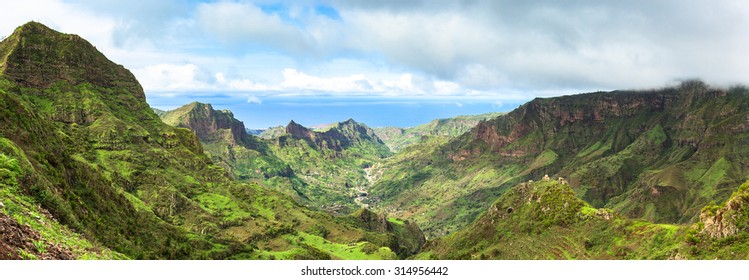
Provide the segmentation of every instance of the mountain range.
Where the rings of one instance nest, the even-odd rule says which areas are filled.
[[[252,134],[230,111],[195,102],[165,112],[148,106],[144,91],[130,71],[108,59],[92,45],[76,35],[60,33],[32,21],[19,27],[0,46],[0,259],[596,259],[748,259],[749,151],[749,90],[745,87],[717,88],[693,79],[676,86],[652,90],[597,92],[533,100],[509,112],[442,119],[411,128],[371,128],[352,119],[312,129],[293,122]]]

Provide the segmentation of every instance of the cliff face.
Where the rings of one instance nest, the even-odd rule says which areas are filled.
[[[567,148],[577,149],[580,145],[576,145],[575,140],[588,140],[612,129],[622,120],[637,118],[640,126],[625,127],[630,134],[646,131],[648,123],[653,121],[648,117],[658,117],[657,122],[673,123],[677,142],[695,145],[701,141],[690,134],[696,131],[703,131],[707,128],[704,122],[707,114],[713,117],[724,118],[740,113],[741,107],[725,108],[703,112],[695,112],[710,100],[725,100],[727,93],[722,90],[714,90],[699,82],[688,82],[678,88],[646,92],[621,91],[617,92],[602,92],[544,99],[538,98],[525,104],[504,116],[481,123],[472,130],[473,137],[487,143],[495,151],[502,150],[512,143],[532,133],[539,133],[541,141],[513,149],[521,151],[518,155],[536,152],[554,139],[557,133],[571,134],[582,139],[568,139],[560,144]],[[746,132],[746,125],[733,127],[734,131]]]
[[[255,147],[258,141],[255,137],[247,134],[244,124],[240,121],[234,118],[233,113],[227,110],[220,111],[215,109],[209,104],[195,102],[165,113],[161,117],[164,122],[173,126],[187,128],[195,132],[199,139],[203,142],[209,142],[222,141],[232,146],[243,145]]]
[[[321,148],[329,149],[339,153],[348,148],[354,146],[364,146],[371,147],[377,155],[383,157],[390,154],[389,150],[382,140],[378,137],[372,129],[351,119],[337,123],[321,132],[311,130],[303,126],[298,124],[292,120],[285,128],[287,134],[296,139],[306,140],[314,146]]]
[[[730,186],[739,183],[746,171],[739,162],[749,158],[749,152],[735,148],[746,144],[749,133],[749,112],[745,105],[749,97],[743,89],[713,89],[700,82],[689,81],[679,87],[645,92],[621,92],[595,93],[534,100],[503,116],[478,124],[471,132],[452,144],[458,149],[448,150],[448,158],[456,162],[473,159],[487,153],[498,155],[499,161],[518,162],[531,167],[541,154],[553,152],[557,158],[538,171],[569,177],[572,182],[584,190],[584,198],[600,208],[605,205],[619,209],[632,216],[649,218],[659,222],[684,222],[696,219],[700,207],[711,200],[724,199],[730,194]],[[695,190],[709,190],[710,196],[695,195]],[[695,199],[700,202],[696,204],[687,201]]]
[[[0,51],[0,74],[22,86],[41,88],[46,88],[56,81],[64,80],[74,85],[86,82],[103,87],[118,87],[143,100],[145,96],[142,88],[135,78],[133,74],[122,66],[112,62],[87,41],[76,35],[64,34],[53,30],[39,23],[31,22],[16,29],[14,33],[3,41]]]

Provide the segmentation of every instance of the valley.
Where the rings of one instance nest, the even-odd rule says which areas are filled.
[[[371,127],[352,119],[312,128],[294,122],[264,130],[250,130],[230,112],[198,101],[167,111],[150,108],[141,85],[130,71],[113,62],[80,36],[57,32],[39,23],[31,22],[19,27],[0,46],[0,259],[714,259],[749,259],[749,148],[749,89],[743,86],[717,87],[693,79],[674,86],[648,90],[623,90],[534,99],[509,112],[440,119],[411,128]]]

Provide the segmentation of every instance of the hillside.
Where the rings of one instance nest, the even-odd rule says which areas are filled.
[[[458,116],[453,118],[437,119],[428,123],[409,128],[387,127],[382,127],[373,129],[377,136],[394,152],[398,152],[408,146],[424,141],[424,137],[440,136],[457,137],[469,131],[481,121],[499,116],[503,113],[487,113],[487,114],[464,116]]]
[[[300,206],[289,197],[264,187],[261,182],[242,182],[233,180],[230,174],[207,157],[196,133],[164,124],[146,102],[141,88],[130,72],[109,60],[79,36],[59,33],[37,23],[29,23],[20,27],[0,44],[1,63],[0,88],[0,228],[3,232],[0,249],[9,258],[74,258],[195,259],[265,259],[274,258],[297,259],[375,259],[404,257],[415,251],[413,243],[422,239],[417,232],[394,224],[376,232],[364,226],[355,218],[346,220]],[[226,131],[218,130],[200,136],[227,136]],[[233,139],[238,145],[253,144],[241,136]]]
[[[745,259],[749,257],[746,247],[749,243],[747,228],[748,182],[742,185],[727,202],[720,206],[705,207],[701,212],[699,222],[689,225],[656,224],[640,220],[629,219],[609,209],[596,209],[575,196],[569,183],[561,178],[555,180],[543,180],[521,183],[507,191],[474,222],[466,228],[446,237],[429,242],[422,253],[414,257],[422,259],[716,259]]]
[[[258,181],[267,186],[290,195],[302,203],[307,203],[306,198],[301,191],[306,184],[299,179],[289,165],[274,155],[267,142],[246,133],[246,128],[242,122],[234,118],[232,112],[225,110],[216,110],[209,104],[194,102],[176,109],[164,112],[160,117],[164,123],[177,127],[187,128],[195,132],[207,155],[216,163],[232,173],[236,179],[251,181]]]
[[[456,259],[662,259],[673,258],[678,255],[685,228],[676,226],[652,224],[646,222],[627,219],[609,209],[596,209],[575,196],[569,184],[563,179],[554,180],[544,179],[535,182],[531,181],[517,185],[506,192],[495,202],[474,222],[467,227],[453,234],[429,243],[417,258]]]
[[[698,81],[688,81],[677,87],[648,91],[626,91],[602,92],[533,100],[505,115],[480,123],[468,133],[446,143],[415,145],[385,162],[377,173],[382,173],[369,193],[381,199],[380,208],[400,217],[415,219],[430,236],[445,235],[471,222],[509,187],[545,174],[568,178],[574,187],[575,194],[593,206],[610,208],[632,218],[642,218],[659,223],[679,223],[696,222],[702,206],[722,201],[729,197],[735,186],[747,179],[746,161],[749,150],[739,148],[746,144],[749,129],[747,125],[749,93],[746,88],[738,87],[729,89],[711,88]]]

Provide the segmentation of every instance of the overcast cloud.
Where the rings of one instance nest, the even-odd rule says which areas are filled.
[[[749,8],[745,1],[385,1],[147,1],[134,4],[130,1],[45,1],[10,1],[2,6],[10,9],[0,26],[0,31],[7,36],[18,25],[30,20],[36,20],[67,33],[77,33],[88,39],[113,60],[131,69],[143,84],[147,94],[175,94],[198,91],[233,92],[247,96],[249,102],[260,103],[258,96],[298,94],[440,96],[494,96],[499,100],[596,90],[661,87],[687,78],[699,78],[716,85],[749,84]]]

